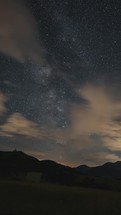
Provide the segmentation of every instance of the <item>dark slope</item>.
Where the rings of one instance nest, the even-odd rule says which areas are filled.
[[[56,183],[72,185],[74,185],[79,174],[77,171],[72,168],[62,165],[52,161],[46,160],[42,160],[44,161],[40,161],[40,168],[41,170],[44,174],[45,181]]]
[[[104,164],[104,165],[96,167],[91,168],[89,172],[87,172],[91,175],[97,176],[102,177],[100,176],[104,177],[119,178],[121,178],[121,161],[118,161],[114,163],[109,162]]]
[[[105,177],[117,178],[121,178],[121,161],[118,161],[114,163],[108,162],[103,165],[95,167],[89,167],[85,165],[81,165],[75,168],[80,174],[85,174],[90,176]]]
[[[98,178],[110,178],[121,179],[121,162],[119,161],[115,163],[107,163],[101,166],[93,167],[89,167],[85,165],[82,165],[78,167],[74,168],[69,167],[62,165],[50,160],[46,160],[40,161],[39,160],[20,151],[6,152],[4,152],[0,151],[0,175],[1,177],[5,177],[14,178],[18,176],[22,176],[22,177],[26,176],[27,172],[41,172],[42,176],[41,181],[45,182],[61,184],[70,185],[80,185],[82,186],[86,184],[86,186],[98,186],[97,183]]]
[[[81,165],[75,168],[79,173],[84,174],[88,173],[90,171],[91,167],[89,167],[86,165]]]
[[[19,172],[23,171],[21,172],[28,171],[35,171],[39,170],[39,162],[36,158],[29,156],[24,153],[20,151],[6,152],[4,152],[0,151],[0,175],[3,172]]]
[[[55,183],[66,184],[75,184],[75,181],[78,175],[78,172],[72,168],[59,164],[53,161],[47,160],[39,161],[39,160],[24,153],[20,151],[6,152],[4,152],[0,151],[0,176],[13,176],[18,175],[29,172],[41,172],[43,175],[43,181]]]

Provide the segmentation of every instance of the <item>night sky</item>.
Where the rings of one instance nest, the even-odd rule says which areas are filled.
[[[21,150],[40,159],[50,159],[71,166],[76,166],[80,164],[86,164],[92,166],[98,165],[110,161],[114,162],[121,159],[121,4],[120,0],[56,0],[10,0],[0,0],[0,150]]]

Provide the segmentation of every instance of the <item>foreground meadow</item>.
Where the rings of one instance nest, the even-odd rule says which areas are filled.
[[[18,182],[7,181],[5,182],[0,182],[0,215],[41,215],[39,214],[46,215],[51,215],[49,214],[56,215],[86,215],[90,214],[97,215],[107,215],[107,214],[111,215],[115,214],[116,215],[121,214],[121,192],[113,191],[100,190],[96,189],[84,188],[77,188],[61,186],[56,185],[40,184],[34,184]]]

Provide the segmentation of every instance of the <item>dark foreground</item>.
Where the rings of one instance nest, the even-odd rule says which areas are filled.
[[[37,184],[7,181],[8,182],[0,182],[0,215],[41,215],[39,214],[46,215],[79,215],[91,215],[89,214],[98,215],[108,215],[106,214],[112,215],[116,215],[121,214],[121,192],[115,191],[110,191],[94,189],[86,188],[77,188],[54,185],[42,184]]]

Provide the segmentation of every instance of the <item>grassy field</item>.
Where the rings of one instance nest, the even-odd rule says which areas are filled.
[[[107,191],[94,189],[82,188],[76,188],[52,185],[42,184],[37,184],[17,182],[12,182],[0,182],[0,215],[82,215],[91,215],[89,214],[98,215],[116,215],[121,214],[121,192],[111,191]]]

